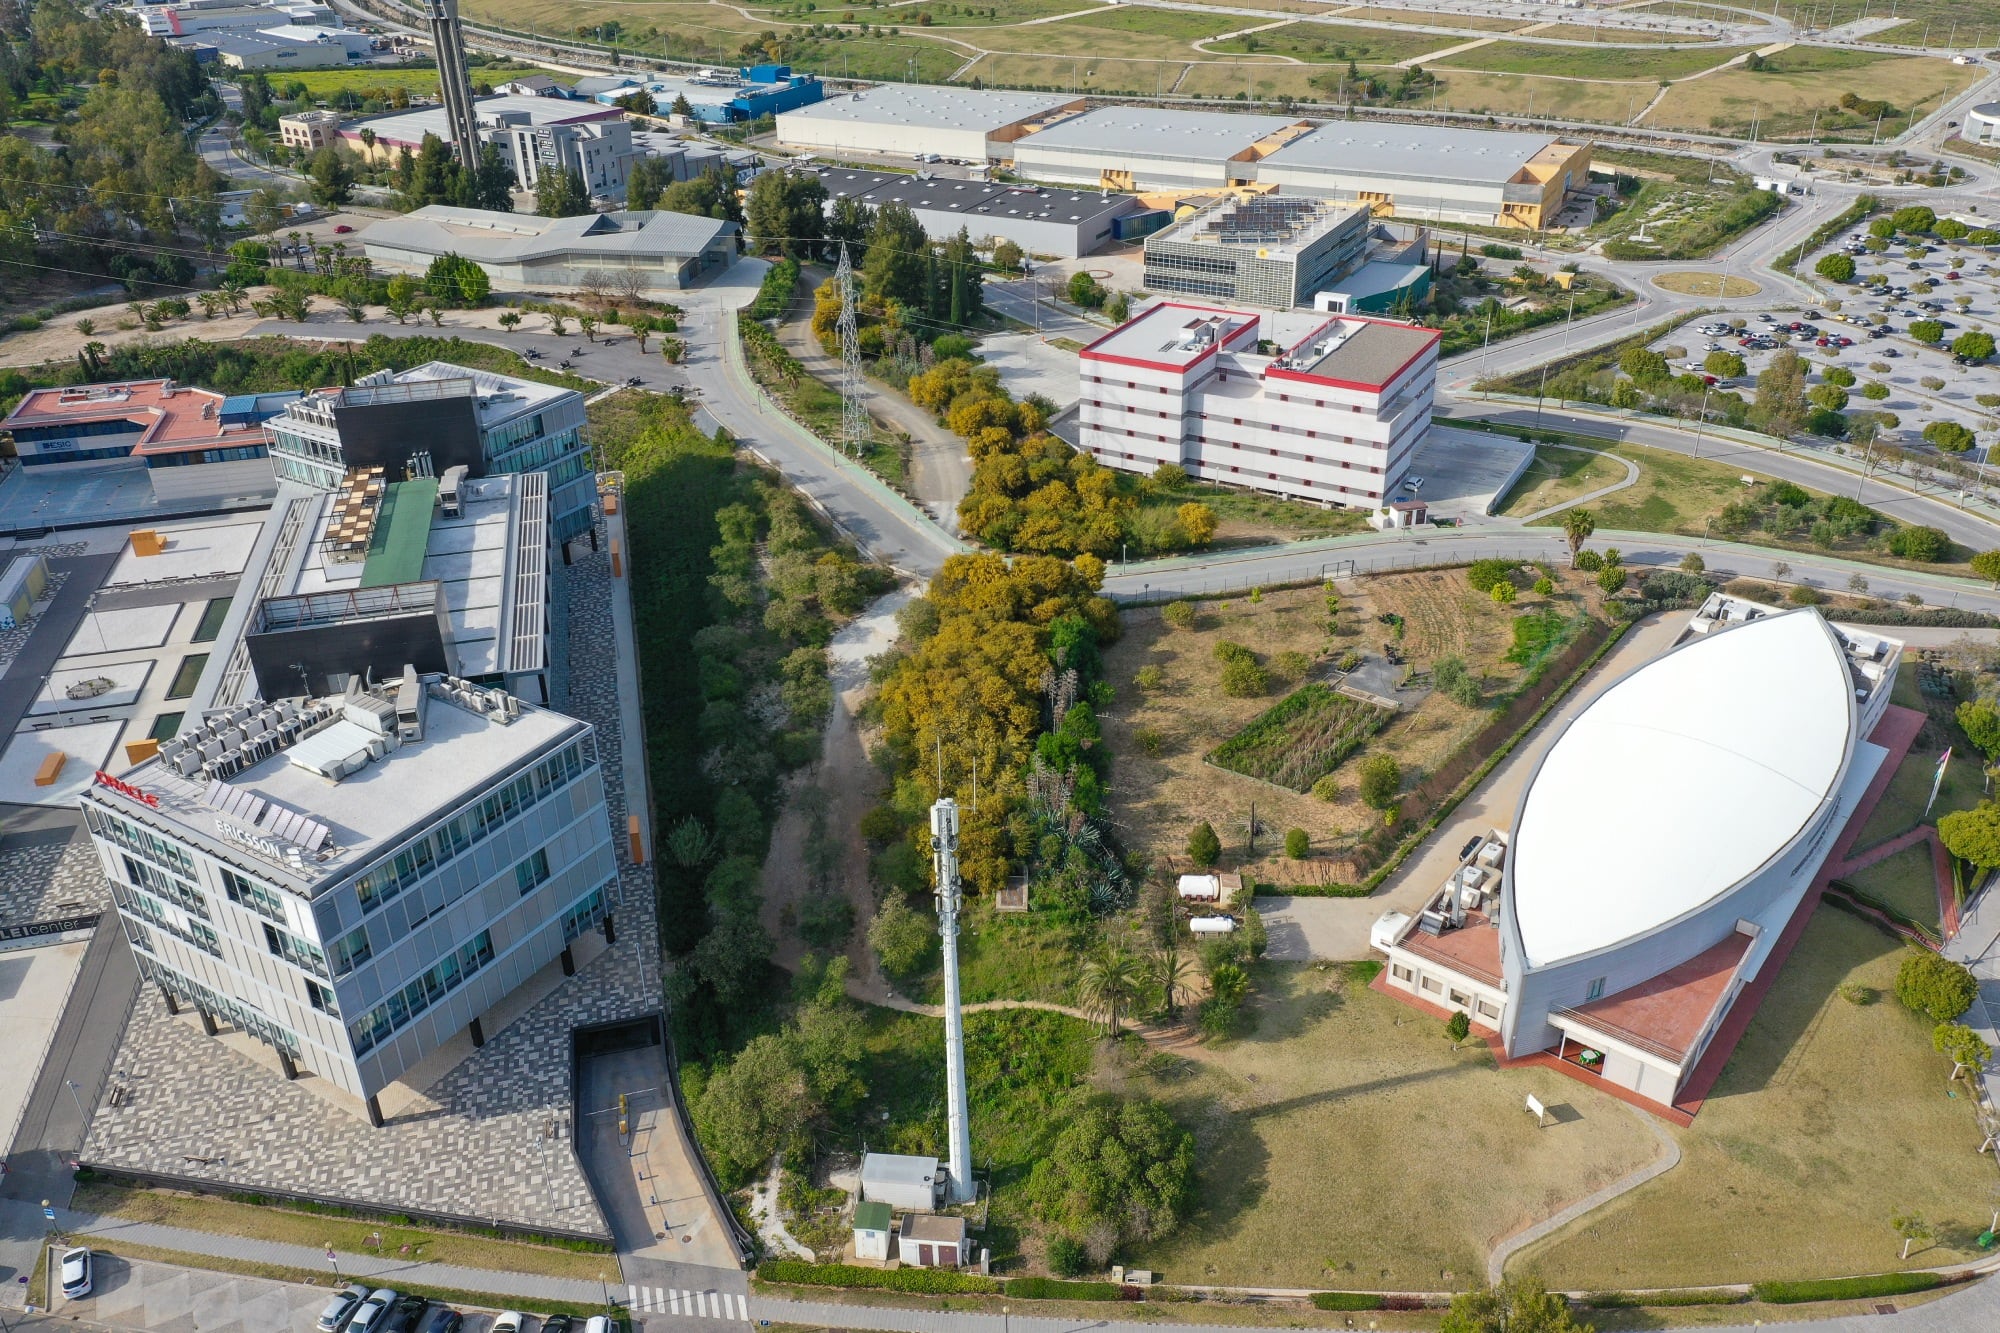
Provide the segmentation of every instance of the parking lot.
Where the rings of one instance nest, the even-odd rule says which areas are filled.
[[[1855,227],[1799,262],[1800,274],[1810,274],[1825,254],[1847,255],[1855,264],[1855,281],[1841,284],[1822,276],[1813,279],[1829,299],[1806,309],[1772,308],[1746,316],[1700,318],[1651,344],[1667,357],[1672,371],[1703,373],[1707,354],[1720,350],[1744,356],[1745,375],[1717,379],[1717,387],[1754,397],[1755,379],[1782,347],[1799,352],[1813,369],[1813,386],[1849,376],[1845,412],[1886,413],[1879,438],[1906,449],[1927,450],[1922,432],[1931,422],[1948,421],[1973,431],[1980,452],[2000,442],[2000,369],[1992,359],[1977,361],[1953,354],[1950,343],[1965,332],[2000,330],[2000,249],[1926,237],[1913,244],[1900,237],[1879,253],[1866,249],[1866,227]],[[1942,325],[1943,340],[1933,343],[1911,336],[1911,326],[1928,320]]]

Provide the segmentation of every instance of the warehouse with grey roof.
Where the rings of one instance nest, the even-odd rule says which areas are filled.
[[[574,290],[590,271],[637,271],[649,290],[680,290],[728,266],[736,257],[736,223],[666,211],[622,211],[555,218],[435,205],[374,223],[362,236],[366,258],[386,271],[423,272],[438,256],[451,252],[478,263],[496,286],[518,290]]]
[[[1385,206],[1405,218],[1539,229],[1552,224],[1568,196],[1588,183],[1591,146],[1567,144],[1550,135],[1426,125],[1347,121],[1327,124],[1280,147],[1256,163],[1255,181],[1277,186],[1281,193],[1342,197]]]
[[[1140,106],[1111,106],[1070,117],[1016,142],[1014,155],[1017,172],[1031,180],[1128,190],[1209,189],[1255,181],[1258,162],[1309,131],[1309,122],[1291,117],[1173,110]]]
[[[1013,158],[1013,141],[1086,106],[1083,98],[1067,94],[987,91],[948,86],[887,84],[777,114],[776,137],[779,144],[827,153],[909,157],[925,153],[972,163]]]

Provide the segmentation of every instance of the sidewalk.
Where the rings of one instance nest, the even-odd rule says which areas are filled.
[[[128,1243],[163,1250],[313,1271],[327,1271],[332,1283],[361,1278],[471,1292],[597,1305],[604,1301],[603,1284],[593,1280],[557,1278],[408,1260],[391,1256],[361,1255],[336,1252],[337,1269],[322,1249],[64,1211],[56,1224],[70,1238],[84,1242]],[[0,1204],[0,1228],[12,1235],[41,1234],[47,1226],[37,1207],[8,1201]],[[616,1273],[616,1256],[604,1255],[607,1272]]]
[[[1978,981],[1979,997],[1961,1021],[1976,1031],[1994,1049],[2000,1052],[2000,896],[1988,891],[1979,895],[1961,915],[1959,932],[1942,947],[1941,954],[1970,968]],[[1993,1061],[1982,1073],[1983,1094],[1988,1105],[2000,1106],[2000,1070]]]

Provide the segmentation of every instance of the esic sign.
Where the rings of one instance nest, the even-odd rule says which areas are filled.
[[[158,797],[119,779],[101,770],[97,770],[93,776],[97,785],[104,786],[151,807],[157,808],[159,804]]]

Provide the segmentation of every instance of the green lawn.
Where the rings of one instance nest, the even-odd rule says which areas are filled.
[[[1537,447],[1535,460],[1517,482],[1498,511],[1502,516],[1517,518],[1575,498],[1622,479],[1625,470],[1615,461],[1583,449],[1543,445]]]
[[[1208,504],[1218,515],[1218,545],[1246,544],[1273,537],[1296,539],[1341,535],[1366,530],[1366,520],[1354,510],[1324,509],[1307,503],[1215,485],[1191,483],[1174,492],[1141,494],[1137,475],[1119,473],[1120,491],[1139,497],[1141,508],[1171,511],[1188,502]]]
[[[1541,74],[1599,79],[1674,79],[1717,66],[1751,48],[1694,48],[1665,50],[1605,47],[1584,52],[1575,48],[1500,41],[1445,58],[1439,65],[1439,69],[1460,68],[1506,73]]]
[[[1703,520],[1719,512],[1728,503],[1747,493],[1741,477],[1757,474],[1736,463],[1727,464],[1634,445],[1571,436],[1575,442],[1638,462],[1641,476],[1633,486],[1607,496],[1589,506],[1599,528],[1693,534],[1703,532]],[[1546,526],[1560,525],[1561,515],[1539,521]]]
[[[1954,705],[1949,701],[1933,701],[1931,710],[1918,687],[1917,658],[1907,653],[1899,668],[1892,695],[1892,703],[1920,712],[1931,712],[1932,720],[1902,763],[1856,839],[1855,847],[1865,849],[1904,833],[1924,821],[1939,754],[1949,745],[1955,752],[1927,821],[1933,823],[1945,814],[1974,807],[1984,796],[1984,779],[1977,753],[1949,717]]]
[[[1691,1128],[1675,1131],[1684,1155],[1679,1166],[1520,1253],[1509,1271],[1539,1271],[1552,1287],[1608,1290],[1830,1276],[1938,1266],[1975,1257],[1974,1238],[1987,1226],[2000,1173],[1991,1157],[1975,1154],[1979,1135],[1966,1087],[1947,1088],[1948,1063],[1930,1049],[1929,1022],[1905,1010],[1888,995],[1906,948],[1899,939],[1836,907],[1816,913]],[[1939,1233],[1936,1245],[1915,1247],[1905,1263],[1889,1217],[1905,1210],[1921,1214]],[[1875,991],[1875,1002],[1857,1005],[1837,995],[1836,987],[1850,981]]]
[[[1902,850],[1871,866],[1843,877],[1858,893],[1936,930],[1939,925],[1938,899],[1932,854],[1928,843],[1921,843]]]
[[[1040,913],[1006,914],[996,913],[989,902],[980,899],[963,912],[959,951],[961,994],[967,1004],[996,999],[1031,999],[1062,1003],[1073,1003],[1076,966],[1083,950],[1078,932],[1056,925]],[[943,1002],[942,975],[933,973],[910,986],[910,993],[925,1004]]]
[[[1128,1262],[1163,1272],[1168,1282],[1310,1288],[1436,1290],[1478,1286],[1491,1243],[1656,1158],[1661,1146],[1637,1113],[1546,1068],[1499,1070],[1483,1042],[1454,1049],[1438,1020],[1371,990],[1343,965],[1262,964],[1247,1035],[1154,1074],[1135,1059],[1117,1075],[1133,1089],[1161,1099],[1196,1136],[1200,1211],[1173,1238],[1130,1256]],[[1555,1110],[1557,1121],[1544,1131],[1520,1108],[1530,1093]]]
[[[1207,50],[1236,54],[1249,53],[1284,56],[1315,63],[1345,63],[1351,59],[1359,64],[1387,65],[1457,44],[1460,40],[1445,35],[1339,25],[1297,23],[1212,44]],[[1450,27],[1453,15],[1438,15],[1437,24]],[[1228,31],[1243,24],[1231,24],[1215,31]]]

